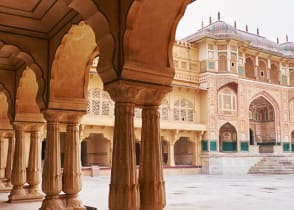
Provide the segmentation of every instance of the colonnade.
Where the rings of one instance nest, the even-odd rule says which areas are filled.
[[[117,102],[115,108],[115,120],[113,146],[112,170],[109,197],[109,209],[142,209],[151,210],[163,209],[165,205],[165,189],[162,168],[162,158],[158,106],[156,105],[143,107],[142,148],[139,178],[136,173],[135,150],[134,125],[133,123],[135,104],[131,102]],[[79,200],[78,195],[82,188],[80,133],[79,129],[81,118],[86,113],[80,112],[54,111],[48,110],[45,115],[47,129],[46,150],[42,178],[42,190],[45,195],[40,209],[85,209],[81,201]],[[13,144],[14,138],[10,136],[9,143],[9,150],[7,158],[3,157],[4,134],[0,139],[0,144],[1,158],[0,160],[1,190],[3,185],[11,180],[11,185],[5,184],[5,186],[10,186],[9,202],[42,199],[43,195],[39,191],[39,186],[41,182],[41,130],[43,125],[35,126],[28,126],[27,124],[15,123],[14,127],[15,139],[15,152],[13,152]],[[66,124],[66,139],[63,171],[61,170],[59,128],[60,123]],[[26,156],[25,137],[26,133],[30,133],[30,149],[29,153],[28,164],[26,164]],[[11,169],[12,155],[14,153],[13,166]],[[6,167],[2,164],[6,158]],[[5,169],[7,170],[7,177],[5,172],[4,174]]]

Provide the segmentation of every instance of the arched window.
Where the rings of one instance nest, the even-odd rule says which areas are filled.
[[[189,101],[185,99],[181,99],[183,100],[179,100],[175,101],[174,106],[174,120],[179,121],[183,121],[192,122],[194,121],[193,104]]]
[[[251,58],[246,58],[245,67],[245,73],[247,78],[255,78],[254,64]]]
[[[267,70],[266,63],[264,61],[260,61],[259,64],[258,69],[259,75],[259,79],[262,81],[267,81]]]
[[[294,122],[294,100],[293,98],[290,102],[289,106],[290,112],[290,121],[293,122]]]
[[[168,108],[169,110],[168,106],[168,102],[167,100],[163,100],[163,101],[160,107],[160,114],[161,120],[168,120]]]
[[[226,72],[228,71],[227,66],[227,56],[223,54],[219,55],[219,72]]]
[[[290,86],[294,86],[294,70],[291,70],[290,73]]]
[[[218,108],[219,106],[219,112],[220,114],[231,115],[235,115],[237,110],[237,108],[236,93],[232,89],[228,87],[225,87],[219,91],[218,98],[219,103]]]
[[[271,82],[275,84],[279,84],[279,72],[278,68],[276,64],[271,64],[270,77]]]
[[[88,109],[87,107],[88,114],[93,115],[102,115],[106,116],[113,115],[113,103],[111,99],[110,98],[108,93],[98,88],[95,88],[88,91]]]

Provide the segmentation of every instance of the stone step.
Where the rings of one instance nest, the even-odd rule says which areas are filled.
[[[251,171],[294,171],[294,169],[271,169],[259,168],[255,168],[253,169],[248,170]]]
[[[285,157],[265,157],[257,163],[252,167],[249,169],[248,173],[251,174],[294,174],[294,160],[293,158]]]

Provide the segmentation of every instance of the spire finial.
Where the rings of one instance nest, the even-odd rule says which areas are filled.
[[[234,28],[237,28],[237,24],[235,20],[234,23]]]
[[[209,20],[209,24],[212,24],[212,17],[210,15]]]
[[[259,28],[257,28],[257,34],[259,37]]]
[[[277,36],[277,44],[279,44],[279,38]]]
[[[286,37],[286,42],[289,42],[289,38],[287,34]]]
[[[203,30],[204,27],[204,21],[202,19],[201,26]]]
[[[218,21],[220,21],[220,10],[218,13]]]
[[[246,23],[246,32],[248,32],[248,25]]]

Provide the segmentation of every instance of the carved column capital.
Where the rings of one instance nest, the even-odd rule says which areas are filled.
[[[133,103],[139,106],[148,105],[160,105],[161,102],[165,95],[173,89],[169,86],[158,85],[140,82],[129,81],[121,80],[120,80],[115,82],[108,84],[105,85],[105,90],[109,92],[112,99],[117,102],[128,102]]]
[[[47,122],[59,122],[62,116],[62,112],[58,110],[49,110],[51,109],[47,110],[47,111],[42,114],[44,114],[44,118],[45,118]]]
[[[26,127],[27,129],[28,124],[24,122],[14,122],[13,125],[14,130],[21,131],[25,131]]]

